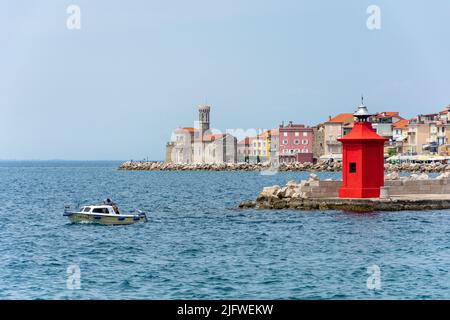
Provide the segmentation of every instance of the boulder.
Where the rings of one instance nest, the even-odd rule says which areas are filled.
[[[429,180],[429,178],[428,174],[424,173],[420,174],[417,178],[417,180]]]
[[[288,187],[296,187],[297,185],[297,184],[296,180],[291,180],[285,185]]]
[[[385,179],[388,180],[399,180],[400,178],[399,174],[397,173],[399,172],[394,171],[386,175]]]
[[[447,179],[450,178],[450,172],[445,172],[436,177],[437,180]]]

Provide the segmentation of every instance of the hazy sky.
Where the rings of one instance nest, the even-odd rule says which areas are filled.
[[[450,4],[448,0],[421,1],[383,0],[309,1],[291,0],[149,0],[135,1],[88,0],[56,1],[52,0],[0,1],[0,159],[163,159],[165,144],[175,126],[192,126],[197,117],[196,106],[206,100],[212,107],[211,119],[213,128],[275,128],[283,119],[313,125],[337,113],[355,111],[362,92],[370,111],[400,111],[404,117],[440,110],[450,102]],[[372,31],[366,27],[367,7],[373,3],[381,8],[381,29]],[[81,30],[67,30],[67,6],[77,4],[81,10]]]

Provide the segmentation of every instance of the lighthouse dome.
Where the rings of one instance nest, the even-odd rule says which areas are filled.
[[[354,114],[354,116],[358,117],[359,116],[369,116],[371,115],[368,111],[367,107],[364,105],[360,105],[357,110]]]

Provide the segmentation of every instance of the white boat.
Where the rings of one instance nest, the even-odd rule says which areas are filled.
[[[121,214],[116,204],[107,199],[103,204],[97,205],[89,205],[83,206],[77,211],[71,211],[69,206],[65,206],[64,215],[68,217],[71,223],[91,223],[107,225],[127,225],[142,222],[147,222],[148,220],[145,212],[138,210],[129,214]]]

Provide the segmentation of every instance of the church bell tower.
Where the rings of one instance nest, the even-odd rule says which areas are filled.
[[[202,135],[210,129],[210,106],[206,105],[201,105],[198,107],[199,117],[199,129]]]

